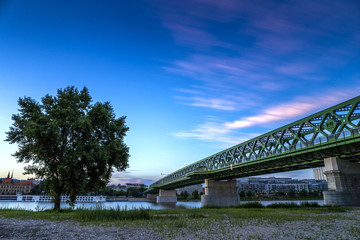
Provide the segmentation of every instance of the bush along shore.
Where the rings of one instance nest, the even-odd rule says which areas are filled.
[[[100,206],[93,209],[64,209],[60,211],[46,210],[29,211],[18,209],[0,209],[0,239],[44,239],[48,238],[55,239],[69,238],[76,239],[87,239],[91,238],[104,239],[184,239],[357,239],[360,234],[360,208],[346,208],[326,206],[320,206],[316,203],[277,203],[265,206],[257,202],[252,202],[229,208],[173,209],[165,209],[161,210],[116,208],[106,209]]]

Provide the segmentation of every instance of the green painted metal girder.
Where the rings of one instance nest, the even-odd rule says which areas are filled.
[[[172,173],[150,185],[148,192],[153,192],[160,188],[169,189],[193,184],[203,182],[204,178],[219,179],[227,179],[241,177],[250,174],[255,175],[259,172],[281,171],[285,169],[296,170],[321,164],[323,160],[322,156],[355,156],[359,155],[360,149],[360,137],[359,133],[360,127],[360,96],[354,98],[284,126],[210,156],[178,170]],[[271,167],[261,171],[261,165],[272,163]],[[245,171],[245,168],[253,165],[254,169],[250,171]],[[306,157],[308,162],[301,161],[300,157]],[[312,155],[319,157],[314,160]],[[298,159],[297,163],[294,159]]]

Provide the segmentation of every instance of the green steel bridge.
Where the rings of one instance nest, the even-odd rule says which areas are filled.
[[[151,184],[147,193],[156,193],[161,189],[168,190],[200,183],[204,183],[204,179],[219,180],[223,180],[265,174],[324,166],[324,159],[330,157],[339,157],[342,159],[349,159],[360,162],[360,96],[352,99],[309,116],[222,151],[205,158],[178,170],[170,174]]]

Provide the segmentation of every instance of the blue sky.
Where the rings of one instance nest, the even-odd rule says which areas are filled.
[[[149,183],[188,164],[243,141],[360,94],[360,3],[356,1],[302,1],[185,0],[181,1],[153,0],[115,1],[2,1],[0,6],[0,178],[13,168],[15,177],[22,178],[22,167],[11,155],[18,147],[3,141],[11,123],[11,115],[17,113],[17,98],[27,96],[40,100],[45,94],[56,94],[56,90],[71,85],[81,88],[86,85],[95,101],[111,101],[117,116],[126,115],[130,130],[125,140],[130,148],[130,167],[126,172],[113,174],[112,183],[138,182]],[[310,170],[280,174],[276,176],[313,177]]]

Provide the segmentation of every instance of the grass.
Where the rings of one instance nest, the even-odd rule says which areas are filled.
[[[37,211],[31,211],[20,209],[0,209],[0,216],[13,218],[30,219],[36,219],[59,220],[75,220],[81,222],[108,222],[130,220],[130,221],[137,220],[147,220],[151,218],[151,216],[148,209],[142,209],[144,208],[128,210],[124,207],[123,209],[119,207],[115,208],[107,209],[101,206],[96,206],[95,208],[89,209],[82,208],[74,209],[63,209],[60,211],[49,210]]]
[[[276,203],[270,204],[266,206],[259,202],[250,202],[246,203],[240,204],[231,208],[279,208],[283,209],[296,208],[317,208],[336,209],[340,209],[335,207],[329,206],[321,206],[316,202],[301,202],[300,205],[296,203],[292,202]],[[209,207],[205,207],[205,209],[218,209],[223,207],[211,206],[207,206]]]
[[[120,207],[114,208],[106,209],[100,206],[95,207],[97,208],[92,209],[88,209],[82,208],[73,210],[75,219],[83,222],[94,221],[111,221],[132,220],[130,221],[137,220],[146,220],[150,219],[149,209],[142,209],[144,208],[128,210],[126,209],[121,209]]]
[[[241,201],[265,201],[290,200],[323,200],[323,196],[296,196],[292,197],[284,195],[282,196],[270,196],[272,197],[264,196],[254,196],[250,197],[244,196],[246,197],[241,197]]]
[[[79,222],[98,223],[122,223],[141,224],[147,222],[155,223],[155,227],[162,224],[169,225],[173,224],[173,227],[187,225],[187,220],[223,220],[229,218],[234,220],[239,219],[244,220],[248,219],[262,221],[274,221],[278,222],[300,220],[305,220],[314,217],[318,217],[322,214],[325,218],[330,217],[329,213],[333,213],[350,211],[350,209],[338,207],[326,206],[320,206],[316,203],[302,203],[299,205],[295,203],[276,203],[265,206],[258,202],[244,203],[232,208],[225,208],[213,207],[194,209],[169,209],[153,210],[140,208],[129,210],[121,207],[107,209],[101,206],[90,209],[81,208],[75,209],[64,209],[60,211],[46,210],[42,210],[32,211],[20,209],[0,209],[0,216],[9,218],[32,219],[63,220],[75,220]]]

